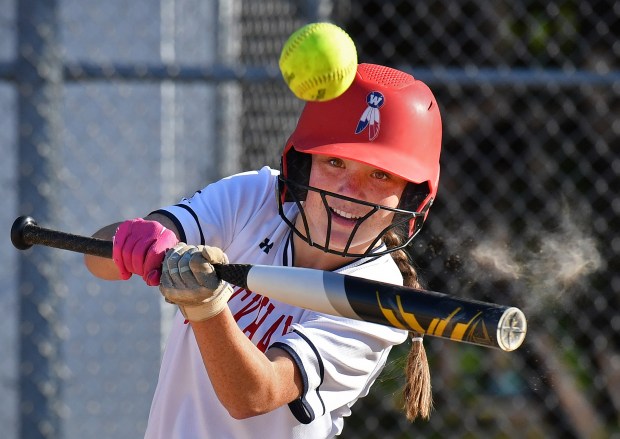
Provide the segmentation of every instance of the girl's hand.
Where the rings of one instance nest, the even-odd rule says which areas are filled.
[[[161,267],[166,251],[178,243],[178,239],[174,233],[156,221],[148,221],[141,218],[131,219],[120,224],[113,238],[113,260],[119,271],[121,278],[126,281],[134,274],[140,275],[148,286],[156,286],[160,284]]]
[[[228,264],[228,258],[220,248],[204,246],[192,246],[184,243],[180,243],[167,252],[164,260],[161,279],[160,291],[167,302],[177,304],[187,320],[192,321],[202,321],[212,318],[224,310],[232,293],[230,285],[219,279],[212,264]]]

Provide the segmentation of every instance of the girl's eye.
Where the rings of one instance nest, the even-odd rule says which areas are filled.
[[[329,164],[336,167],[343,167],[343,163],[341,159],[336,158],[332,158],[328,160],[328,162]]]
[[[382,180],[386,180],[389,179],[389,175],[387,173],[380,171],[376,171],[372,174],[374,178]]]

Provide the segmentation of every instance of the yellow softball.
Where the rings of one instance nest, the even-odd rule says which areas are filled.
[[[279,61],[279,66],[284,80],[293,93],[299,98],[306,101],[325,101],[336,98],[346,91],[353,81],[356,73],[358,60],[355,44],[347,33],[339,27],[330,23],[322,22],[308,24],[295,31],[284,44]]]

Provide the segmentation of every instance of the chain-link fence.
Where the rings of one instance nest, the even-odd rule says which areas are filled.
[[[116,220],[145,214],[231,172],[278,164],[278,156],[302,106],[280,80],[276,63],[282,43],[293,30],[308,21],[329,20],[347,29],[357,44],[360,60],[403,69],[429,84],[438,98],[444,121],[441,186],[427,223],[410,250],[425,285],[431,290],[522,307],[528,317],[529,330],[525,345],[511,354],[426,337],[436,408],[430,420],[408,423],[399,411],[405,346],[394,351],[389,365],[369,396],[357,403],[341,437],[353,438],[464,437],[593,438],[620,437],[620,237],[620,160],[619,153],[620,75],[619,6],[610,0],[534,2],[434,1],[243,0],[76,1],[0,0],[0,176],[0,193],[7,207],[0,216],[7,237],[0,248],[0,275],[5,280],[0,311],[0,381],[4,395],[0,415],[3,438],[142,437],[171,310],[138,280],[112,284],[88,276],[79,255],[40,247],[18,254],[9,244],[8,231],[15,216],[28,213],[44,225],[85,235]]]

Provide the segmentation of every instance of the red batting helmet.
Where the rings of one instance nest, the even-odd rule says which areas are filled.
[[[405,242],[400,248],[408,244],[419,230],[436,195],[439,180],[442,127],[440,112],[436,100],[428,86],[407,73],[380,65],[359,64],[355,78],[349,89],[339,97],[328,101],[306,103],[295,130],[288,140],[282,155],[279,188],[280,207],[284,201],[296,201],[303,215],[303,202],[307,190],[313,190],[308,185],[311,161],[309,154],[319,154],[361,162],[402,178],[409,182],[402,196],[398,214],[409,215]],[[327,243],[323,246],[315,242],[293,227],[297,234],[314,246],[330,251]]]

